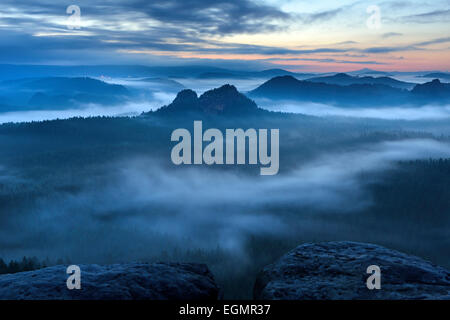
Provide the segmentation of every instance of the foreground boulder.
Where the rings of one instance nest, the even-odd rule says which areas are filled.
[[[405,254],[376,245],[363,243],[347,242],[327,242],[329,243],[307,244],[301,245],[285,255],[273,264],[265,267],[256,280],[254,291],[254,298],[266,300],[293,300],[316,299],[336,300],[341,299],[450,299],[450,272],[444,268],[436,266],[417,257]],[[365,280],[372,275],[365,273],[369,265],[376,265],[380,267],[381,273],[381,289],[368,290]]]
[[[146,299],[157,300],[217,300],[219,293],[219,289],[215,283],[212,275],[206,265],[200,264],[157,263],[153,264],[133,263],[129,264],[117,264],[104,266],[96,265],[80,265],[81,271],[81,290],[68,290],[66,285],[67,277],[66,270],[67,266],[55,266],[34,271],[3,275],[0,276],[0,299],[34,299],[41,299],[114,300]]]

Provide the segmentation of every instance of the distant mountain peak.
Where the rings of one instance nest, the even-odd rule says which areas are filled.
[[[197,101],[198,97],[196,92],[190,89],[184,89],[178,93],[176,97],[172,103],[175,104],[184,103],[188,102],[186,103]]]
[[[367,72],[365,73],[372,72],[377,72],[379,71],[368,68],[364,68],[354,71],[357,72]]]
[[[265,72],[274,71],[279,72],[289,72],[289,71],[279,68],[272,68],[270,69],[266,69],[262,71]]]
[[[237,89],[234,85],[226,84],[220,87],[205,92],[202,96],[216,94],[227,94],[238,95],[239,93]]]
[[[277,76],[269,80],[269,82],[284,82],[289,83],[296,82],[300,81],[294,77],[290,75],[286,75],[282,76]]]
[[[395,88],[406,89],[412,89],[415,84],[401,81],[385,76],[376,77],[370,76],[366,76],[361,74],[357,75],[353,75],[346,73],[338,73],[334,75],[309,78],[305,81],[318,82],[346,86],[350,85],[359,84],[387,85]]]
[[[334,75],[334,77],[339,78],[351,78],[353,77],[345,73],[338,73]]]
[[[261,98],[265,98],[277,100],[292,100],[306,102],[327,103],[335,105],[357,106],[368,105],[388,105],[394,100],[396,104],[400,104],[408,102],[408,91],[381,84],[367,83],[358,77],[348,77],[351,81],[347,81],[347,74],[342,74],[327,77],[313,78],[305,80],[298,80],[290,76],[284,76],[271,79],[249,93],[250,97]],[[343,76],[343,80],[338,78]]]
[[[449,85],[441,82],[439,79],[434,79],[434,80],[422,84],[418,84],[414,87],[413,92],[428,92],[428,90],[433,90],[448,87]]]
[[[231,113],[229,114],[248,113],[254,111],[259,110],[255,102],[251,100],[244,95],[238,91],[236,87],[232,85],[227,84],[222,87],[210,90],[201,95],[199,99],[200,108],[205,112],[210,113]]]
[[[436,85],[442,84],[440,83],[442,82],[438,79],[435,79],[431,81],[431,84]]]
[[[170,112],[190,111],[199,110],[198,101],[198,97],[196,92],[192,90],[188,89],[184,89],[178,93],[176,97],[172,102],[172,103],[167,106],[160,109],[161,110],[172,111]]]

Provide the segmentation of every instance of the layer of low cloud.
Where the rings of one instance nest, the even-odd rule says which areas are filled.
[[[336,116],[358,118],[366,118],[390,120],[441,120],[450,119],[450,106],[434,105],[427,105],[420,107],[394,107],[372,108],[346,108],[324,104],[303,102],[286,101],[282,102],[265,99],[257,99],[257,103],[262,107],[266,108],[273,111],[278,111],[294,113],[298,113],[317,116]]]
[[[77,108],[58,110],[43,110],[21,111],[8,112],[0,113],[0,124],[5,123],[13,123],[39,121],[62,119],[67,119],[75,117],[80,117],[111,116],[136,116],[144,112],[156,109],[171,102],[175,98],[176,94],[170,94],[163,92],[153,92],[154,99],[151,100],[139,101],[128,103],[118,106],[107,106],[92,104],[81,105]]]
[[[1,231],[0,239],[6,254],[9,246],[15,253],[69,257],[73,260],[102,262],[111,259],[137,259],[160,252],[174,245],[184,249],[214,249],[218,247],[229,250],[245,259],[243,244],[249,235],[265,235],[282,236],[292,230],[283,209],[296,208],[296,221],[302,221],[302,211],[331,212],[343,214],[364,208],[371,204],[371,195],[359,177],[361,173],[374,174],[396,166],[397,161],[446,157],[450,157],[450,145],[432,140],[404,140],[370,144],[356,150],[331,154],[325,153],[285,174],[270,177],[252,176],[205,168],[181,167],[170,169],[147,157],[106,165],[104,174],[93,178],[78,192],[51,194],[39,199],[28,214],[9,216],[9,229]]]
[[[427,23],[444,22],[448,22],[450,17],[450,11],[449,9],[445,9],[443,10],[439,10],[429,11],[417,14],[408,15],[401,18],[400,21],[408,22],[421,23]]]

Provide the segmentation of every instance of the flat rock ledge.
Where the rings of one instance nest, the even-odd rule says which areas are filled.
[[[450,299],[450,272],[442,267],[436,266],[420,258],[372,244],[351,242],[334,242],[303,244],[286,254],[273,264],[266,266],[257,278],[254,289],[254,298],[260,300],[346,300],[387,299],[391,300],[408,299]],[[372,275],[366,272],[369,265],[376,265],[380,267],[381,273],[381,289],[368,290],[366,283],[367,279]]]
[[[129,263],[131,264],[95,265],[78,265],[81,269],[81,290],[67,290],[66,280],[70,275],[66,274],[67,266],[56,266],[28,272],[0,275],[0,299],[5,300],[133,300],[217,300],[219,296],[219,289],[215,282],[212,274],[206,265],[202,264],[180,263],[155,263],[151,264],[139,263]]]

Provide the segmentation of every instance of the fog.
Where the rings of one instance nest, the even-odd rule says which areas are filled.
[[[317,116],[337,116],[359,118],[367,118],[389,120],[437,120],[450,119],[450,105],[429,105],[418,107],[400,107],[356,108],[340,107],[331,105],[307,102],[281,101],[274,101],[267,99],[256,99],[257,104],[261,107],[269,110],[276,111],[295,113]]]
[[[341,108],[329,105],[313,103],[279,102],[264,100],[257,100],[258,105],[263,108],[273,111],[277,111],[310,115],[314,116],[327,117],[337,116],[342,117],[379,119],[388,120],[405,120],[409,121],[424,120],[445,120],[450,119],[450,106],[435,106],[411,107],[360,108]],[[0,124],[11,122],[24,122],[63,119],[74,117],[113,116],[135,116],[151,110],[155,110],[164,105],[170,104],[176,96],[176,93],[154,92],[153,97],[145,100],[139,100],[118,106],[105,106],[93,104],[86,105],[82,105],[78,108],[59,110],[37,110],[0,113]]]
[[[14,213],[4,212],[0,213],[0,257],[6,259],[27,256],[66,258],[74,263],[106,263],[148,259],[176,249],[189,250],[201,249],[210,250],[220,249],[229,252],[243,264],[249,262],[245,244],[251,236],[284,238],[315,230],[322,235],[333,235],[346,240],[345,228],[332,225],[322,214],[340,215],[344,219],[371,206],[373,201],[367,180],[362,180],[360,175],[365,174],[382,181],[388,169],[395,169],[398,161],[450,157],[450,144],[434,140],[402,140],[369,144],[352,149],[344,144],[339,152],[320,151],[319,156],[305,162],[299,162],[290,171],[283,170],[283,159],[280,158],[280,174],[273,176],[252,175],[242,170],[218,170],[205,166],[183,166],[170,168],[153,158],[134,158],[101,165],[95,175],[84,177],[75,170],[67,172],[55,172],[54,182],[76,187],[68,190],[39,179],[31,180],[0,165],[0,196],[13,194],[19,201],[11,204]],[[120,106],[82,105],[77,109],[55,110],[40,110],[0,113],[0,123],[49,120],[76,117],[107,116],[132,116],[169,104],[177,94],[176,83],[150,84],[144,79],[107,79],[108,82],[126,85],[133,94],[133,100]],[[450,106],[442,106],[367,108],[343,108],[321,104],[256,100],[259,106],[270,110],[305,114],[323,117],[344,117],[407,121],[413,131],[421,130],[415,121],[419,120],[442,121],[438,124],[433,124],[425,131],[442,133],[450,117]],[[199,95],[206,90],[225,84],[225,80],[176,79],[182,86],[194,89]],[[244,93],[260,84],[259,80],[231,80]],[[34,197],[23,206],[20,200],[29,193]],[[390,128],[403,129],[394,121]]]
[[[292,218],[297,223],[303,219],[303,211],[327,212],[343,215],[370,206],[372,198],[360,177],[361,173],[380,174],[388,168],[394,168],[398,160],[408,160],[450,157],[450,144],[429,140],[403,140],[370,144],[362,148],[338,153],[325,153],[287,173],[274,176],[256,176],[202,167],[182,166],[169,170],[152,159],[142,158],[112,163],[99,170],[99,175],[91,178],[76,192],[56,192],[39,197],[34,206],[14,215],[2,215],[0,228],[1,256],[5,257],[31,255],[42,257],[68,258],[75,262],[99,262],[126,261],[145,258],[173,248],[194,249],[200,248],[209,249],[222,248],[245,260],[244,241],[251,235],[266,235],[282,237],[291,232]],[[304,219],[305,227],[312,228],[319,226],[324,233],[328,229],[319,221]],[[31,186],[36,182],[30,181],[21,181],[18,173],[16,177],[9,177],[11,189],[15,183]],[[296,216],[284,214],[293,208]]]
[[[204,93],[205,91],[220,87],[226,84],[230,84],[235,86],[239,91],[244,93],[252,90],[256,88],[265,82],[270,79],[260,79],[256,78],[250,79],[204,79],[186,78],[184,79],[177,79],[178,82],[182,83],[185,87],[196,91],[199,95]]]
[[[173,85],[168,79],[152,78],[139,78],[135,79],[125,78],[101,78],[101,80],[111,84],[117,84],[124,85],[133,94],[129,102],[119,105],[113,106],[93,104],[81,104],[76,108],[64,109],[47,109],[7,112],[0,112],[0,124],[11,122],[25,122],[64,119],[75,117],[112,116],[135,116],[148,111],[155,110],[163,106],[171,103],[175,98],[178,92],[185,88],[189,88],[197,92],[199,95],[208,90],[221,86],[226,83],[233,83],[240,90],[244,92],[254,88],[263,80],[238,80],[212,79],[205,80],[193,79],[176,79]]]
[[[70,118],[75,117],[110,116],[134,116],[146,111],[155,110],[172,102],[178,92],[184,88],[192,89],[200,95],[208,90],[219,87],[227,83],[235,85],[238,90],[245,93],[254,89],[268,79],[204,79],[186,78],[173,80],[157,78],[101,78],[100,80],[113,84],[125,85],[132,94],[129,102],[118,106],[108,106],[93,104],[80,104],[77,108],[54,110],[34,110],[0,113],[0,123],[38,121]],[[273,101],[269,99],[254,99],[259,106],[268,110],[303,114],[323,117],[332,116],[359,118],[367,118],[389,120],[443,120],[450,119],[450,106],[427,105],[420,107],[394,107],[372,108],[348,108],[318,103],[287,101]],[[421,80],[423,78],[415,78]]]
[[[76,108],[72,108],[50,109],[43,109],[41,108],[33,110],[6,112],[0,112],[0,124],[11,122],[24,122],[39,121],[61,119],[67,119],[73,117],[113,116],[135,116],[148,111],[157,109],[172,102],[179,90],[183,90],[183,87],[170,87],[171,84],[159,83],[157,78],[154,83],[140,79],[130,80],[132,79],[110,78],[106,79],[102,78],[98,79],[109,83],[125,85],[131,94],[128,102],[117,105],[84,104],[80,103]]]
[[[112,116],[136,116],[144,112],[155,109],[172,101],[175,95],[170,95],[163,93],[155,93],[155,99],[138,102],[139,101],[127,103],[119,106],[105,106],[94,104],[82,105],[78,108],[58,110],[39,110],[23,111],[0,113],[0,124],[11,122],[25,122],[51,120],[60,119],[66,119],[74,117]]]

